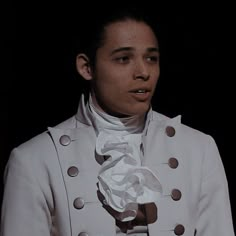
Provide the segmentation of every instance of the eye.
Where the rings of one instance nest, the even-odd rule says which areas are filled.
[[[119,62],[117,63],[125,64],[129,62],[130,58],[127,56],[121,56],[116,58],[115,57],[115,61]]]
[[[159,61],[159,56],[150,56],[145,59],[149,62],[155,63]]]

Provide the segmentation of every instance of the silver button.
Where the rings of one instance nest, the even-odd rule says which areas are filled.
[[[177,235],[183,235],[185,231],[185,229],[183,225],[180,224],[176,226],[174,230],[174,233]]]
[[[80,197],[79,197],[75,199],[73,204],[76,209],[82,209],[84,206],[84,199]]]
[[[71,166],[68,170],[67,172],[69,176],[74,177],[78,175],[79,171],[77,167],[73,166]]]
[[[71,142],[71,138],[67,135],[63,135],[61,136],[59,141],[61,145],[66,146],[70,144]]]
[[[171,126],[167,126],[166,128],[166,132],[167,136],[172,137],[175,135],[175,129]]]
[[[173,189],[171,193],[171,196],[174,201],[177,201],[181,199],[182,195],[181,191],[177,189]]]
[[[168,164],[170,167],[170,168],[175,169],[178,167],[179,163],[177,159],[173,157],[171,157],[170,159],[169,157]]]
[[[81,234],[80,232],[78,236],[88,236],[88,233],[84,232],[81,232]]]

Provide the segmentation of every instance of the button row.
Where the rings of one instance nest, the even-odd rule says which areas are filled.
[[[76,209],[82,209],[84,207],[85,203],[84,199],[80,197],[79,197],[75,199],[73,204]],[[181,199],[182,195],[181,191],[177,189],[173,189],[171,193],[171,196],[174,201],[177,201]]]
[[[68,146],[71,142],[72,141],[70,137],[71,136],[66,135],[62,135],[59,140],[60,144],[64,146]],[[172,137],[174,136],[176,132],[174,128],[175,127],[169,126],[166,127],[166,132],[167,136]]]
[[[179,224],[175,227],[174,231],[175,235],[176,235],[180,236],[184,234],[185,230],[185,227],[183,225]],[[89,236],[88,233],[84,232],[80,232],[78,236]]]
[[[74,177],[78,175],[79,171],[77,167],[76,166],[72,166],[70,167],[69,167],[67,172],[70,177]],[[169,164],[170,168],[175,169],[178,167],[179,163],[177,159],[173,157],[171,157],[168,161],[168,166]]]
[[[83,208],[85,203],[83,198],[79,197],[75,199],[73,204],[76,209],[81,209]],[[62,135],[59,140],[60,144],[64,146],[68,146],[71,142],[71,138],[67,135]],[[171,193],[171,196],[173,200],[177,201],[181,199],[182,195],[179,189],[173,189]],[[73,166],[71,166],[68,170],[67,172],[70,177],[74,177],[78,175],[79,171],[77,167]],[[173,157],[169,159],[168,164],[170,167],[174,169],[178,167],[179,164],[177,159]],[[185,230],[184,226],[179,224],[179,225],[176,226],[174,230],[175,235],[183,235]],[[172,137],[175,135],[175,130],[173,127],[169,126],[166,127],[166,132],[167,136]],[[78,236],[89,236],[88,233],[84,232],[80,232]]]

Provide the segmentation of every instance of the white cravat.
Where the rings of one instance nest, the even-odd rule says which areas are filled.
[[[108,157],[107,158],[102,165],[98,175],[99,185],[99,189],[105,198],[105,203],[114,209],[118,213],[115,217],[122,221],[128,221],[134,219],[136,216],[138,208],[138,204],[143,204],[153,202],[159,198],[162,188],[160,183],[155,175],[148,167],[142,166],[141,159],[141,154],[140,147],[142,143],[142,133],[144,128],[146,116],[138,116],[138,115],[126,118],[119,118],[108,115],[95,106],[90,95],[88,110],[89,108],[97,134],[96,147],[96,152],[100,158]]]

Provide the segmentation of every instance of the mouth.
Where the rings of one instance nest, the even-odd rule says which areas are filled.
[[[143,89],[139,89],[139,90],[134,91],[134,93],[139,94],[144,94],[148,92],[148,91]]]
[[[150,98],[151,90],[152,89],[144,88],[139,88],[137,89],[131,90],[130,93],[131,93],[133,98],[135,98],[135,100],[143,102],[149,99]]]
[[[147,88],[137,88],[139,89],[134,89],[130,91],[131,93],[140,94],[145,94],[151,92],[151,90]]]

